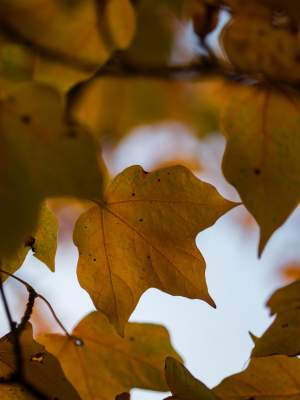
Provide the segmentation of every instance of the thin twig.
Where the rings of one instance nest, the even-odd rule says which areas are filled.
[[[4,270],[0,269],[0,273],[3,273],[10,277],[14,279],[25,286],[29,292],[30,294],[31,292],[33,297],[34,295],[34,299],[39,298],[45,302],[49,309],[53,317],[57,323],[64,332],[68,337],[72,337],[57,316],[53,308],[47,299],[42,295],[35,291],[35,290],[29,283],[18,277]],[[23,317],[24,318],[26,313],[26,311]]]

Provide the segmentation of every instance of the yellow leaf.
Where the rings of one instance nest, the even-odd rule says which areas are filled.
[[[3,258],[1,267],[7,272],[12,274],[19,268],[20,268],[24,261],[26,256],[30,249],[33,251],[34,256],[45,264],[51,271],[55,271],[55,259],[57,244],[57,239],[58,223],[55,215],[49,208],[44,205],[41,209],[38,221],[37,229],[33,235],[27,238],[22,246],[15,253],[13,257]],[[2,278],[4,280],[8,278],[8,276],[3,275]]]
[[[220,400],[248,400],[252,399],[259,400],[297,400],[300,396],[300,360],[289,358],[285,356],[275,356],[271,357],[259,358],[252,359],[246,370],[223,380],[213,391]]]
[[[204,384],[192,376],[190,372],[177,360],[169,356],[166,360],[165,369],[166,380],[171,391],[173,395],[170,399],[179,400],[217,400],[217,399],[212,390],[208,389]]]
[[[214,304],[208,293],[205,278],[205,263],[195,244],[196,235],[202,230],[212,225],[219,217],[232,208],[235,204],[223,199],[212,186],[199,180],[186,168],[178,166],[162,169],[149,174],[137,165],[127,169],[115,178],[106,191],[105,200],[84,213],[77,221],[74,232],[74,242],[79,250],[78,273],[79,282],[89,293],[96,307],[107,315],[120,334],[122,334],[124,326],[137,304],[141,295],[149,288],[156,287],[170,294],[202,299],[212,305]]]
[[[0,257],[12,257],[17,249],[22,246],[29,236],[35,231],[41,203],[46,197],[65,196],[101,200],[103,180],[98,153],[99,149],[97,144],[93,138],[88,132],[77,126],[71,126],[66,123],[64,113],[64,105],[62,99],[56,91],[48,86],[35,84],[24,84],[17,90],[11,93],[8,98],[0,102],[0,179],[1,183],[0,212],[1,227],[0,240]]]
[[[96,7],[96,3],[92,0],[78,1],[71,3],[67,1],[37,0],[2,0],[0,7],[0,14],[4,30],[9,32],[13,31],[15,36],[20,37],[23,42],[30,43],[32,47],[37,49],[43,56],[57,61],[61,61],[79,68],[93,71],[106,61],[114,50],[119,47],[123,48],[128,45],[133,35],[135,21],[132,7],[129,0],[119,0],[120,4],[116,4],[115,0],[108,0],[107,4]],[[123,20],[119,17],[122,11]],[[111,11],[117,12],[115,16]]]
[[[230,61],[237,69],[243,73],[253,74],[259,77],[262,75],[270,79],[286,82],[298,82],[300,78],[299,58],[300,44],[299,38],[297,33],[289,29],[283,29],[275,26],[268,13],[257,13],[257,8],[255,7],[253,12],[238,14],[224,27],[221,38],[224,49]]]
[[[282,225],[300,201],[300,164],[299,160],[300,144],[300,137],[298,133],[300,126],[300,99],[298,95],[285,89],[284,90],[259,87],[246,87],[235,95],[227,108],[222,121],[222,130],[227,140],[227,145],[223,161],[223,171],[226,178],[238,191],[244,204],[254,217],[259,225],[261,233],[259,252],[261,253],[266,243],[274,231]]]
[[[160,391],[168,390],[164,379],[164,358],[169,355],[179,358],[171,346],[169,336],[165,328],[158,325],[130,323],[126,326],[125,338],[121,338],[115,331],[106,318],[101,312],[93,312],[83,319],[73,331],[74,338],[69,338],[65,336],[49,334],[40,337],[39,341],[45,345],[48,351],[58,358],[67,377],[78,391],[83,400],[111,400],[121,393],[135,387]]]
[[[20,336],[20,341],[23,357],[23,370],[26,381],[32,385],[46,396],[50,398],[57,398],[67,400],[79,400],[79,396],[75,390],[67,380],[57,360],[49,353],[45,349],[45,348],[33,340],[31,325],[27,324],[26,328],[22,332]],[[15,370],[16,365],[13,340],[13,334],[9,333],[0,340],[0,378],[8,378]],[[0,384],[0,395],[2,394],[1,389],[7,391],[7,396],[10,392],[20,392],[20,399],[24,399],[21,395],[22,391],[8,385],[6,389],[2,389],[3,384]],[[4,400],[10,397],[0,397]],[[27,400],[26,394],[22,395]]]
[[[225,90],[223,82],[212,80],[203,83],[183,83],[157,80],[153,79],[137,79],[131,80],[119,78],[98,78],[91,81],[80,94],[81,95],[71,101],[70,111],[72,118],[89,127],[92,132],[103,141],[108,139],[112,142],[120,140],[133,128],[153,123],[175,121],[185,124],[195,132],[197,136],[202,137],[209,133],[217,131],[219,124],[219,105],[216,101]]]
[[[26,392],[25,388],[19,385],[15,384],[7,384],[1,383],[0,388],[0,397],[1,399],[10,400],[38,400],[38,398],[27,391]]]
[[[292,356],[300,354],[300,317],[299,313],[300,305],[300,279],[276,291],[269,300],[267,304],[270,309],[272,315],[276,314],[276,319],[266,331],[261,338],[256,339],[252,355],[255,357],[262,357],[275,354],[282,354]]]
[[[211,390],[207,389],[201,382],[196,380],[182,365],[174,360],[167,360],[167,367],[166,374],[170,388],[174,395],[169,399],[180,400],[214,400],[212,399],[225,400],[298,400],[300,395],[300,360],[291,358],[284,356],[272,356],[274,357],[257,358],[252,360],[247,368],[242,372],[229,377],[225,379],[217,386]]]

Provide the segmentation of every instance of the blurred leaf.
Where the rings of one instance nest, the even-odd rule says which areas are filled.
[[[259,400],[297,400],[300,395],[300,360],[296,359],[292,359],[284,356],[275,356],[271,357],[252,359],[246,370],[223,380],[214,390],[216,396],[222,400],[248,400],[252,399]]]
[[[23,368],[26,381],[32,385],[41,392],[50,398],[57,398],[67,400],[79,400],[79,396],[65,377],[61,368],[57,360],[49,353],[45,349],[45,348],[33,340],[31,325],[27,324],[26,329],[21,334],[20,339],[23,355]],[[12,332],[0,339],[0,378],[7,378],[15,371],[15,357]],[[22,390],[16,390],[20,395],[20,399],[23,399],[21,396]],[[2,384],[0,384],[0,395],[1,393]],[[8,395],[10,391],[9,387],[7,387]],[[11,388],[11,391],[14,392],[15,388]],[[8,397],[0,397],[4,400]],[[24,394],[24,399],[27,398]]]
[[[280,267],[279,271],[281,278],[284,278],[284,280],[293,281],[300,279],[300,263],[298,262],[291,262]]]
[[[99,78],[92,81],[71,105],[70,110],[72,118],[89,127],[92,132],[103,140],[108,139],[116,141],[123,137],[132,129],[139,126],[165,121],[176,121],[185,124],[194,131],[200,137],[218,130],[219,122],[219,110],[225,101],[227,89],[221,81],[213,80],[202,83],[184,83],[155,80],[111,78]]]
[[[253,74],[259,77],[262,74],[267,78],[284,82],[296,82],[300,80],[299,56],[300,46],[298,34],[292,30],[278,27],[274,25],[273,21],[268,12],[266,13],[257,7],[246,12],[237,14],[223,29],[221,39],[227,56],[234,67],[243,73]]]
[[[162,169],[149,174],[138,166],[132,166],[118,175],[108,187],[104,201],[83,214],[76,223],[74,234],[74,242],[79,249],[78,278],[81,286],[87,290],[97,308],[106,314],[121,335],[127,321],[137,304],[141,295],[149,288],[156,287],[170,294],[205,300],[208,304],[215,305],[208,294],[205,278],[205,263],[195,244],[196,235],[216,222],[218,218],[236,205],[222,198],[212,186],[199,180],[186,168],[178,166]]]
[[[62,99],[56,91],[47,86],[35,84],[29,84],[21,86],[6,99],[0,102],[0,174],[1,186],[0,209],[1,230],[0,237],[0,251],[1,257],[13,257],[17,249],[21,247],[36,228],[41,203],[46,197],[67,196],[100,200],[102,196],[103,175],[101,171],[97,145],[93,138],[83,128],[68,125],[65,121]]]
[[[166,380],[171,391],[173,396],[167,399],[182,400],[217,400],[216,396],[214,395],[212,390],[208,389],[205,385],[191,375],[189,371],[178,361],[169,356],[166,360],[165,368]]]
[[[7,400],[37,400],[39,399],[35,396],[34,396],[27,391],[26,392],[25,388],[19,385],[15,384],[7,384],[1,383],[0,388],[0,398]]]
[[[283,354],[291,356],[300,354],[300,279],[276,291],[269,300],[267,304],[271,311],[271,315],[276,314],[276,319],[262,336],[256,340],[253,352],[253,357],[262,357],[275,354]]]
[[[175,400],[208,400],[212,399],[225,400],[288,400],[298,400],[300,395],[300,359],[292,359],[285,356],[274,356],[269,357],[253,359],[247,368],[242,372],[231,376],[223,380],[220,384],[210,391],[202,383],[198,381],[181,365],[177,362],[171,360],[171,366],[167,364],[167,376],[171,381],[170,388],[175,396],[170,398]]]
[[[50,209],[44,205],[41,209],[39,214],[37,228],[33,236],[29,236],[25,241],[22,247],[19,248],[15,253],[13,257],[3,258],[2,261],[2,268],[7,272],[12,274],[21,267],[30,249],[33,251],[34,256],[46,265],[51,271],[55,271],[55,259],[57,244],[57,237],[58,225],[56,217]],[[8,276],[3,275],[2,279],[4,280],[8,278]]]
[[[283,224],[290,214],[299,203],[300,195],[299,175],[300,171],[299,153],[300,149],[300,138],[297,133],[300,127],[300,99],[298,95],[285,89],[275,89],[259,87],[246,87],[241,89],[233,97],[224,115],[222,122],[222,130],[227,140],[227,145],[223,161],[223,171],[226,178],[231,184],[237,188],[243,202],[259,224],[261,233],[259,249],[261,253],[266,243],[274,231]]]
[[[41,336],[39,339],[53,355],[58,358],[66,375],[78,391],[83,400],[112,400],[118,394],[135,387],[160,391],[168,390],[164,379],[164,358],[169,355],[180,358],[172,347],[167,330],[160,325],[129,323],[126,327],[125,339],[119,336],[103,314],[99,312],[93,312],[83,319],[73,331],[74,338],[69,338],[65,336],[49,334]]]
[[[114,50],[119,47],[123,48],[128,45],[133,36],[135,20],[133,10],[129,0],[109,0],[96,8],[97,2],[92,0],[76,1],[68,4],[64,1],[42,0],[2,0],[0,6],[0,16],[2,23],[2,28],[8,35],[11,31],[22,41],[29,44],[51,59],[65,62],[73,66],[93,71],[106,61]]]

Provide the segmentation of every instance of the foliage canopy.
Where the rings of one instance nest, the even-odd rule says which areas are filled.
[[[222,165],[224,176],[238,191],[242,203],[253,216],[260,228],[259,257],[274,232],[282,225],[297,206],[300,196],[300,4],[298,0],[161,0],[0,0],[0,293],[11,331],[0,340],[0,397],[9,400],[59,399],[64,400],[129,400],[131,388],[171,392],[171,400],[296,400],[300,398],[300,313],[300,280],[276,291],[267,304],[276,319],[260,339],[253,336],[254,348],[247,368],[210,389],[191,375],[172,346],[168,332],[163,326],[128,322],[143,293],[149,288],[156,288],[171,295],[203,300],[214,307],[205,278],[206,262],[194,243],[197,235],[238,204],[223,198],[213,186],[198,179],[186,166],[173,165],[146,172],[139,166],[131,166],[112,179],[103,161],[106,149],[115,147],[133,128],[162,121],[175,121],[189,127],[199,139],[220,129],[227,143]],[[73,239],[79,251],[77,270],[78,282],[91,298],[97,310],[84,317],[71,333],[66,330],[47,300],[29,284],[14,274],[22,265],[29,250],[54,273],[59,223],[55,212],[65,201],[69,204],[79,201],[83,211],[75,224]],[[45,333],[34,340],[30,320],[36,298],[44,299],[64,334]],[[21,322],[13,321],[5,292],[6,279],[18,280],[28,290],[28,300]],[[218,38],[221,50],[209,42],[209,35],[221,26]]]

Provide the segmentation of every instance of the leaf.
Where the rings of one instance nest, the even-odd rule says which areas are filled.
[[[53,355],[58,358],[67,377],[78,391],[83,400],[110,400],[122,392],[127,391],[134,387],[162,391],[167,389],[164,377],[164,358],[169,355],[179,358],[171,346],[169,336],[165,328],[159,325],[130,323],[126,326],[125,338],[121,338],[110,324],[105,316],[100,312],[93,312],[83,319],[73,331],[73,338],[60,335],[47,334],[38,338]]]
[[[12,274],[21,267],[30,249],[32,250],[35,257],[48,266],[49,269],[54,272],[55,268],[55,259],[57,244],[57,239],[58,223],[55,215],[47,206],[43,205],[40,212],[37,229],[33,236],[29,236],[24,243],[16,252],[13,257],[3,258],[2,261],[2,268],[7,272]],[[8,276],[3,275],[2,279],[4,280],[8,278]]]
[[[274,231],[283,224],[299,202],[300,196],[300,164],[299,160],[300,138],[297,133],[300,127],[300,99],[298,95],[285,89],[275,89],[251,86],[238,91],[233,97],[222,119],[222,130],[227,140],[227,144],[223,161],[223,171],[226,178],[238,191],[244,204],[254,217],[259,225],[261,233],[259,251],[261,253],[266,243]]]
[[[42,55],[51,60],[64,62],[68,65],[93,72],[108,59],[115,49],[126,47],[132,39],[135,29],[135,19],[133,9],[129,0],[108,0],[104,5],[103,1],[98,8],[93,0],[77,1],[70,2],[66,0],[58,1],[46,0],[2,0],[0,7],[0,17],[3,30],[27,44],[34,49],[38,50]]]
[[[299,399],[300,393],[300,360],[289,358],[285,356],[274,356],[272,357],[258,358],[252,360],[246,370],[223,380],[214,390],[216,396],[222,400],[248,400],[252,399],[259,400],[295,400]]]
[[[88,291],[97,309],[105,313],[121,335],[125,324],[138,302],[140,297],[148,288],[155,287],[173,295],[178,295],[205,300],[211,305],[215,305],[208,294],[205,278],[205,263],[195,244],[195,239],[198,232],[214,224],[219,217],[232,208],[235,204],[223,199],[211,185],[201,182],[187,169],[179,166],[161,169],[149,174],[138,166],[132,166],[117,176],[107,189],[104,202],[93,207],[81,216],[76,224],[74,232],[74,242],[79,251],[78,278],[82,287]]]
[[[244,10],[244,13],[238,13],[223,29],[221,37],[223,47],[230,61],[240,72],[244,73],[253,74],[259,78],[262,74],[267,78],[284,82],[298,82],[300,79],[299,56],[299,46],[297,32],[291,29],[284,29],[276,26],[269,12],[265,12],[259,5],[253,8]]]
[[[267,304],[271,311],[271,315],[276,314],[276,319],[262,336],[256,340],[252,355],[255,357],[262,357],[275,354],[282,354],[292,356],[300,354],[300,279],[276,291],[269,300]]]
[[[37,400],[39,399],[35,396],[34,396],[27,391],[26,392],[25,388],[19,385],[15,384],[7,384],[1,383],[0,388],[0,398],[7,400]]]
[[[41,392],[50,398],[55,398],[67,400],[79,400],[79,397],[75,390],[66,379],[58,362],[51,354],[46,351],[44,347],[39,344],[32,339],[32,329],[30,324],[27,324],[26,329],[21,333],[20,340],[23,356],[23,368],[26,381],[32,385]],[[12,332],[0,339],[0,378],[7,378],[15,371],[15,357]],[[22,391],[10,386],[6,387],[7,392],[18,392],[22,393]],[[1,395],[2,384],[0,386],[0,393]],[[25,400],[28,396],[23,395]],[[20,399],[24,398],[20,394]],[[5,400],[7,397],[3,397]]]
[[[216,396],[213,394],[212,390],[208,389],[205,385],[191,375],[189,371],[178,361],[171,357],[167,357],[165,367],[166,380],[171,391],[173,396],[167,399],[182,400],[217,400]]]
[[[272,356],[274,357],[256,358],[252,360],[246,370],[225,379],[211,391],[204,386],[201,382],[196,380],[181,364],[173,360],[166,362],[172,365],[167,365],[167,379],[171,381],[169,385],[175,397],[170,398],[175,400],[208,400],[212,399],[225,400],[298,400],[300,395],[300,359],[292,359],[285,356]]]
[[[1,183],[0,212],[1,227],[0,238],[0,257],[12,257],[15,253],[35,230],[42,201],[47,197],[64,196],[71,196],[93,200],[102,198],[103,173],[101,172],[98,145],[90,134],[82,128],[66,123],[62,99],[55,90],[47,86],[39,84],[24,84],[17,90],[11,93],[7,99],[0,101],[0,179]],[[46,258],[41,255],[41,247],[39,257]]]
[[[213,80],[196,84],[173,82],[150,79],[138,79],[131,80],[119,78],[98,78],[93,80],[80,92],[80,96],[71,99],[69,107],[72,118],[89,127],[92,132],[103,141],[108,139],[112,142],[120,140],[133,128],[163,121],[175,121],[183,123],[193,130],[199,138],[218,130],[219,120],[219,111],[215,99],[216,90],[223,91],[219,81]],[[122,108],[122,113],[118,112]],[[109,107],[106,105],[114,105]]]

